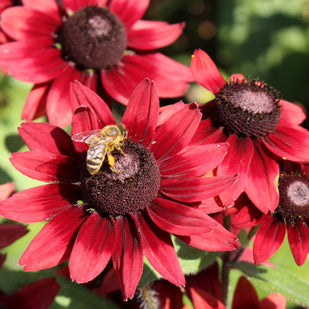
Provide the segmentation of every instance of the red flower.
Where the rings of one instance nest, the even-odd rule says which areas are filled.
[[[302,265],[306,260],[309,249],[309,165],[300,166],[294,163],[288,164],[288,162],[284,162],[279,180],[279,194],[280,198],[277,207],[274,212],[263,216],[260,221],[260,225],[255,238],[253,248],[255,263],[259,264],[263,262],[273,255],[280,247],[284,239],[286,232],[288,237],[289,245],[295,261],[297,265]]]
[[[19,224],[15,224],[9,223],[11,224],[0,224],[0,249],[2,249],[8,246],[23,236],[28,232],[27,228],[23,225]],[[4,184],[0,185],[0,201],[2,201],[8,198],[15,192],[15,188],[13,182],[11,182]],[[0,254],[0,267],[2,266],[6,258],[6,254]]]
[[[54,300],[60,288],[60,286],[55,278],[49,277],[48,278],[44,278],[31,283],[25,286],[15,293],[11,295],[6,295],[0,291],[0,304],[1,308],[12,309],[21,309],[19,308],[28,309],[48,309]]]
[[[224,192],[221,197],[225,205],[232,205],[242,192],[246,192],[248,196],[258,209],[265,213],[272,211],[277,207],[278,201],[277,183],[279,175],[279,166],[278,161],[283,158],[288,160],[304,162],[309,160],[309,132],[299,125],[305,119],[305,115],[300,107],[289,102],[277,98],[276,92],[258,80],[247,82],[242,74],[235,74],[231,76],[228,83],[224,79],[213,62],[206,53],[201,50],[196,50],[192,59],[191,68],[196,81],[215,95],[215,99],[201,107],[205,118],[199,130],[205,133],[203,137],[206,141],[225,141],[229,143],[228,153],[217,169],[217,175],[226,175],[239,173],[239,180],[229,189]],[[209,138],[204,138],[207,133]]]
[[[149,0],[115,0],[111,1],[103,0],[79,0],[47,1],[43,0],[33,1],[23,0],[24,6],[9,8],[1,15],[1,27],[9,36],[17,41],[0,46],[0,65],[16,78],[35,84],[26,101],[22,116],[23,119],[31,120],[43,115],[47,114],[50,123],[63,127],[71,122],[71,109],[69,103],[69,85],[71,81],[78,80],[92,89],[106,95],[105,90],[108,95],[122,103],[127,104],[129,96],[137,85],[147,76],[156,82],[160,97],[175,97],[183,95],[192,79],[192,75],[189,68],[159,53],[153,51],[170,44],[176,40],[181,33],[184,23],[169,25],[165,22],[140,20],[149,5]]]
[[[68,259],[71,279],[81,283],[88,282],[100,274],[111,259],[125,299],[132,297],[141,276],[143,267],[143,254],[162,276],[174,284],[180,286],[184,284],[184,277],[170,237],[170,232],[191,245],[204,250],[225,251],[234,249],[236,242],[235,236],[226,230],[217,222],[192,205],[198,206],[199,202],[220,193],[235,181],[235,176],[209,177],[201,177],[220,163],[226,153],[227,145],[223,143],[206,145],[189,145],[192,138],[200,122],[201,115],[196,104],[183,104],[174,111],[166,121],[159,119],[159,100],[153,83],[145,80],[133,92],[122,120],[127,129],[128,137],[120,149],[108,154],[100,170],[92,176],[88,173],[85,159],[87,148],[85,143],[77,142],[72,143],[70,136],[61,129],[46,123],[23,123],[20,129],[20,134],[31,151],[20,153],[13,153],[11,161],[15,167],[26,175],[39,180],[53,183],[33,188],[17,193],[0,205],[0,214],[17,221],[32,222],[50,219],[39,234],[33,240],[21,258],[20,264],[25,265],[24,270],[31,271],[52,267]],[[105,103],[94,92],[76,82],[71,88],[73,112],[72,135],[91,130],[100,130],[108,125],[116,125],[116,120]],[[208,159],[203,161],[197,160],[200,155]]]
[[[254,288],[250,282],[243,276],[241,276],[237,284],[234,295],[232,305],[232,309],[245,309],[249,308],[262,309],[286,309],[286,300],[284,296],[280,294],[276,293],[271,293],[265,298],[261,300],[258,299],[258,296]],[[224,309],[226,308],[221,301],[205,291],[197,287],[190,288],[193,304],[195,309],[212,309],[210,308]]]

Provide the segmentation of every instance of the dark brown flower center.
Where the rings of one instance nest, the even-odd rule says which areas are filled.
[[[118,173],[113,173],[106,159],[98,173],[90,176],[85,165],[81,172],[81,186],[85,201],[89,209],[94,209],[102,216],[110,215],[115,216],[133,213],[148,206],[157,195],[160,187],[160,173],[159,168],[155,159],[150,151],[142,145],[126,140],[122,149],[125,154],[125,156],[115,149],[112,154],[115,159],[114,166]]]
[[[92,6],[88,6],[77,11],[64,22],[57,32],[56,46],[60,45],[62,57],[67,60],[73,61],[81,69],[92,69],[99,70],[108,68],[117,64],[122,57],[127,45],[127,39],[126,30],[120,19],[106,8]]]
[[[285,219],[288,223],[293,225],[297,221],[306,219],[309,215],[309,183],[308,179],[304,176],[299,175],[281,174],[279,181],[279,193],[280,197],[278,209],[277,207],[276,212],[282,219]]]
[[[219,125],[224,127],[225,130],[228,135],[234,134],[234,133],[241,137],[249,137],[256,138],[263,137],[275,130],[280,118],[280,107],[278,103],[278,99],[274,91],[269,89],[259,81],[254,80],[250,83],[244,82],[235,82],[225,85],[216,96],[215,103],[215,108],[217,113]]]

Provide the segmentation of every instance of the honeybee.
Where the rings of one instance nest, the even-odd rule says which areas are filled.
[[[113,172],[118,174],[118,172],[114,166],[115,160],[112,153],[115,149],[123,155],[125,155],[121,147],[123,146],[124,142],[127,137],[127,130],[124,124],[119,124],[117,125],[108,125],[101,129],[82,132],[73,135],[71,140],[78,142],[83,142],[89,144],[89,148],[87,152],[86,162],[88,171],[91,175],[95,175],[100,169],[106,157],[111,170]]]

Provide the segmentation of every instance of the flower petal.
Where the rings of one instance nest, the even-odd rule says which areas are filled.
[[[238,240],[236,236],[230,232],[225,229],[222,225],[218,224],[210,231],[211,232],[199,234],[187,236],[176,235],[178,238],[191,246],[197,248],[201,250],[212,251],[228,251],[235,250],[240,245]]]
[[[195,103],[185,105],[183,109],[182,109],[170,117],[169,121],[165,121],[156,131],[152,139],[152,143],[149,149],[153,152],[154,156],[159,162],[169,158],[176,154],[189,144],[199,124],[201,117],[201,113],[199,112]]]
[[[173,199],[184,202],[193,202],[202,201],[209,198],[213,197],[219,194],[225,190],[233,184],[237,180],[236,176],[232,175],[233,176],[221,176],[207,177],[191,178],[173,179],[161,179],[161,192],[166,195]]]
[[[85,283],[91,281],[103,271],[109,261],[116,246],[115,237],[115,232],[113,224],[107,219],[100,216],[96,213],[92,213],[84,222],[79,230],[71,253],[69,262],[70,278],[78,283]]]
[[[291,250],[296,264],[300,266],[303,265],[306,260],[309,249],[309,229],[307,225],[302,220],[297,223],[293,225],[295,226],[289,225],[287,230],[290,247]]]
[[[277,126],[276,130],[272,133],[267,135],[263,140],[266,147],[272,152],[278,156],[285,159],[293,161],[303,161],[307,162],[309,157],[309,133],[306,129],[299,126],[289,127],[285,127]]]
[[[108,94],[116,100],[126,105],[130,96],[130,95],[138,84],[147,77],[155,82],[159,97],[166,97],[166,98],[182,96],[186,91],[188,87],[188,83],[192,81],[192,76],[189,68],[188,67],[169,58],[160,53],[135,54],[134,52],[123,55],[120,65],[111,68],[108,70],[102,70],[101,75],[102,83]],[[171,83],[173,83],[173,87],[171,87]]]
[[[81,196],[80,187],[75,185],[67,184],[48,184],[24,190],[16,193],[10,198],[0,203],[0,214],[12,220],[24,222],[36,222],[43,221],[56,215],[67,208],[71,208],[71,204],[75,204]]]
[[[39,0],[22,0],[24,7],[27,7],[35,9],[37,11],[45,13],[48,12],[50,16],[48,17],[53,18],[59,18],[60,22],[61,20],[61,18],[59,12],[59,8],[57,2],[53,1]]]
[[[6,9],[1,15],[1,28],[12,38],[16,40],[26,40],[31,39],[34,37],[46,36],[50,36],[50,34],[55,33],[61,22],[60,16],[49,14],[51,15],[47,15],[42,12],[39,13],[27,7],[21,6],[17,6]]]
[[[300,124],[306,119],[306,115],[302,107],[298,105],[284,100],[280,100],[281,111],[281,115],[278,126],[283,126],[283,127],[299,125]]]
[[[76,207],[68,209],[62,212],[50,220],[34,238],[20,259],[19,264],[24,266],[24,271],[31,271],[44,269],[56,266],[67,259],[71,248],[70,245],[72,238],[85,218],[83,209]]]
[[[8,246],[14,242],[18,239],[25,235],[28,231],[26,227],[26,226],[19,224],[1,224],[0,227],[0,249],[1,249]]]
[[[192,207],[183,205],[166,199],[160,198],[155,198],[151,206],[147,207],[147,211],[150,217],[154,222],[158,226],[162,229],[170,233],[181,235],[186,235],[198,234],[212,231],[214,227],[219,224],[214,220],[199,210]]]
[[[122,219],[118,219],[116,222],[116,249],[113,255],[113,263],[116,274],[121,287],[122,293],[124,300],[126,300],[133,297],[142,274],[143,268],[143,250],[140,237],[134,222],[125,217]]]
[[[61,58],[59,50],[52,47],[53,42],[51,37],[39,37],[32,40],[11,42],[0,45],[0,63],[3,68],[11,73],[14,78],[27,82],[36,83],[43,83],[51,80],[57,76],[61,75],[67,66],[68,64]]]
[[[193,305],[195,309],[226,309],[226,307],[217,299],[203,290],[195,287],[196,288],[190,288],[190,292],[192,299]]]
[[[264,217],[263,221],[262,221],[255,238],[253,246],[253,251],[255,263],[258,264],[262,263],[272,256],[279,248],[284,240],[286,229],[285,223],[283,221],[276,219],[273,215],[269,215]]]
[[[228,147],[228,143],[221,143],[219,144],[213,144],[197,146],[190,146],[186,147],[179,153],[160,163],[160,173],[162,177],[170,178],[185,177],[192,177],[199,176],[203,175],[217,167],[222,161],[227,152]]]
[[[286,299],[284,295],[277,293],[272,293],[267,296],[267,297],[260,301],[260,308],[267,309],[275,309],[273,308],[280,309],[286,309]]]
[[[253,286],[244,276],[241,276],[237,284],[234,295],[232,306],[233,309],[246,308],[260,308],[259,303],[258,295]]]
[[[230,145],[227,153],[222,162],[217,169],[217,175],[220,176],[238,174],[238,180],[233,185],[220,195],[221,198],[224,205],[228,206],[233,204],[234,202],[244,190],[247,181],[247,177],[254,151],[254,146],[252,140],[249,138],[240,138],[235,134],[232,135],[225,141]]]
[[[35,84],[27,96],[23,109],[21,118],[24,120],[30,121],[42,116],[46,115],[46,101],[49,88],[50,84],[48,83],[43,83],[41,84]]]
[[[118,16],[125,25],[127,29],[128,29],[144,15],[149,5],[150,0],[139,0],[138,2],[134,0],[113,0],[112,2],[111,0],[109,7],[112,12]]]
[[[220,90],[226,83],[224,79],[217,68],[215,64],[212,60],[207,53],[199,49],[195,51],[191,61],[191,68],[195,81],[197,82],[205,88],[215,94],[219,92]]]
[[[102,0],[62,0],[63,4],[67,11],[70,10],[74,12],[84,7],[89,6],[97,6],[98,4],[98,2],[102,2]],[[104,1],[104,5],[105,3],[107,1]]]
[[[266,154],[260,145],[256,143],[254,153],[251,162],[246,185],[245,186],[245,191],[250,199],[261,212],[266,213],[269,211],[273,211],[277,208],[279,200],[278,188],[279,170],[279,166],[277,162]],[[261,188],[263,188],[263,194],[261,194]]]
[[[73,157],[77,157],[70,137],[65,131],[53,125],[46,123],[27,122],[29,123],[22,123],[20,129],[19,127],[19,132],[21,136],[28,148],[32,151],[44,152],[48,152],[61,155],[69,155]]]
[[[184,27],[184,23],[179,23],[171,25],[165,22],[161,21],[151,21],[139,20],[131,27],[127,33],[128,42],[128,46],[134,49],[143,50],[152,50],[164,47],[174,42],[181,34]]]
[[[71,84],[70,95],[71,106],[74,114],[72,124],[72,135],[80,132],[98,129],[102,129],[105,125],[116,124],[116,121],[112,113],[108,107],[102,99],[93,91],[87,87],[77,81]]]
[[[74,159],[64,155],[57,154],[45,152],[29,151],[18,153],[13,153],[10,160],[14,167],[22,173],[27,176],[35,179],[48,182],[53,181],[74,182],[79,181],[79,166]]]
[[[169,234],[160,229],[156,226],[147,218],[145,214],[138,213],[136,221],[139,228],[143,245],[143,249],[146,256],[150,263],[162,276],[173,284],[178,286],[182,286],[185,284],[185,280],[179,261],[171,240]]]
[[[72,119],[72,113],[69,96],[70,92],[70,83],[75,80],[79,80],[81,76],[81,72],[73,66],[67,66],[66,70],[62,74],[58,76],[53,80],[47,97],[46,108],[47,115],[49,123],[56,125],[60,127],[64,127],[71,123]],[[61,109],[59,108],[61,105]]]
[[[157,121],[159,112],[159,100],[154,83],[149,81],[150,80],[146,79],[139,84],[133,92],[129,100],[125,113],[124,113],[122,121],[127,127],[129,136],[135,141],[140,141],[143,145],[147,145],[151,139],[153,135],[157,125]]]
[[[10,309],[19,308],[30,308],[35,309],[42,308],[49,308],[57,294],[60,288],[60,284],[56,280],[56,278],[52,277],[47,277],[35,281],[25,286],[20,289],[15,293],[8,298],[4,303],[5,308],[12,308]]]

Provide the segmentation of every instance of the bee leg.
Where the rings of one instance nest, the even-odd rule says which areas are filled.
[[[123,151],[120,145],[114,145],[114,146],[123,156],[127,156],[126,155]]]
[[[115,160],[110,151],[107,152],[107,157],[108,163],[110,167],[110,168],[112,171],[113,172],[117,174],[119,174],[119,173],[114,166]]]

